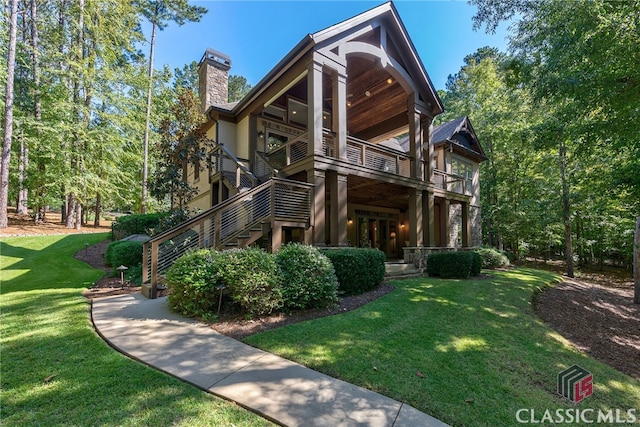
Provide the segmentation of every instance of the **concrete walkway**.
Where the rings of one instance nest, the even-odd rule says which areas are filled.
[[[376,393],[328,376],[220,334],[206,325],[169,312],[165,298],[150,300],[138,294],[93,299],[92,320],[100,335],[115,348],[128,356],[195,385],[202,389],[237,403],[277,423],[287,426],[363,426],[414,427],[419,426],[442,427],[447,425],[407,405]]]

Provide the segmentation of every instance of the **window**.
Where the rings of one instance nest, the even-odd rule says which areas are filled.
[[[452,173],[459,176],[463,177],[465,181],[465,193],[471,193],[473,188],[473,177],[474,173],[473,168],[473,164],[470,163],[457,158],[453,158],[451,163],[452,169]],[[461,185],[455,189],[461,191],[462,191]]]

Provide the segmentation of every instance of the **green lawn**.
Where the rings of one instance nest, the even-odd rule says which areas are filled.
[[[546,410],[591,408],[604,411],[640,408],[640,382],[625,375],[571,348],[563,338],[537,318],[529,304],[535,291],[559,280],[552,273],[526,269],[516,270],[491,273],[491,279],[462,281],[425,278],[395,281],[395,291],[353,312],[292,325],[247,338],[248,343],[331,375],[405,402],[454,426],[500,426],[517,425],[516,412],[523,408],[533,408],[539,421]],[[557,373],[576,363],[594,374],[594,393],[576,406],[559,397],[556,391]],[[639,420],[640,409],[636,409]]]
[[[0,242],[0,356],[1,360],[0,419],[3,426],[63,425],[76,426],[102,425],[143,426],[263,426],[272,424],[238,406],[201,391],[192,386],[128,359],[105,344],[93,330],[90,320],[90,305],[81,295],[82,290],[100,277],[102,273],[73,258],[75,252],[105,239],[107,234],[85,234],[80,235],[2,238]]]

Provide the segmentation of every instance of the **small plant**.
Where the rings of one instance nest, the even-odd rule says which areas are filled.
[[[328,249],[321,252],[331,260],[335,270],[339,285],[339,292],[348,295],[357,295],[371,290],[381,283],[385,274],[385,256],[383,252],[377,249],[361,248],[346,248],[342,249]]]
[[[481,256],[482,262],[482,268],[491,269],[506,267],[510,265],[510,262],[507,256],[503,253],[493,248],[481,248],[475,251]]]
[[[329,259],[314,247],[298,244],[288,244],[280,249],[276,256],[276,261],[280,269],[284,309],[301,309],[326,307],[337,301],[337,293],[338,283],[333,265]]]

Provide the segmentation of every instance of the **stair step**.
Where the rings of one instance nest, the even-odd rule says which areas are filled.
[[[422,272],[413,265],[415,264],[403,263],[400,262],[396,263],[387,262],[385,265],[385,276],[389,277],[413,275],[420,275]]]

